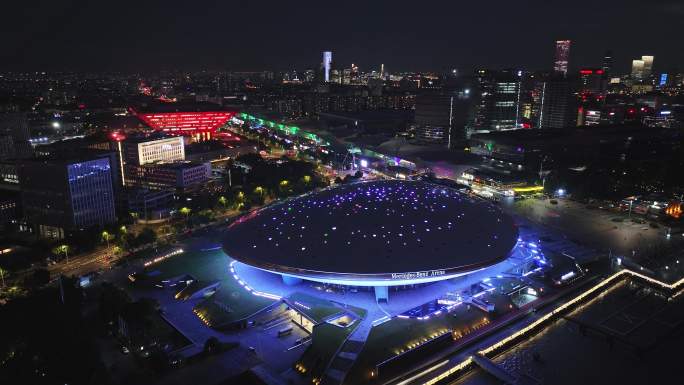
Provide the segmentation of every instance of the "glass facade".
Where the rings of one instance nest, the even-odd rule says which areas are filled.
[[[108,158],[103,158],[71,164],[67,166],[68,181],[70,198],[73,214],[73,224],[78,227],[86,227],[114,222],[115,218],[114,203],[114,197],[112,183],[111,166]]]

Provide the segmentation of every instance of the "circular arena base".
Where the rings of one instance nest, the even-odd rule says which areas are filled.
[[[490,267],[452,279],[423,284],[388,287],[387,295],[392,299],[380,304],[376,297],[374,287],[358,287],[327,284],[304,280],[295,280],[286,282],[281,275],[258,269],[237,261],[233,266],[238,277],[254,290],[275,295],[279,297],[285,297],[298,292],[337,302],[367,309],[371,317],[394,316],[421,305],[430,300],[438,298],[448,292],[463,289],[481,281],[482,279],[498,274],[515,266],[514,261],[508,259]]]

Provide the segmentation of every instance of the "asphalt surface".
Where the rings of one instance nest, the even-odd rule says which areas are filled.
[[[667,228],[660,226],[656,228],[649,226],[649,221],[642,223],[634,223],[627,214],[597,209],[589,209],[583,204],[565,199],[557,199],[558,204],[551,204],[550,200],[530,199],[525,199],[510,204],[502,203],[503,207],[515,214],[524,217],[533,222],[555,230],[563,236],[577,244],[595,249],[606,254],[630,256],[636,260],[660,247],[672,247],[678,245],[684,245],[684,236],[673,232],[670,238],[667,237]]]

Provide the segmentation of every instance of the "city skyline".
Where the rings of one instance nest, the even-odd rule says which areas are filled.
[[[592,3],[552,0],[464,2],[384,0],[363,3],[279,2],[268,0],[221,2],[57,0],[7,4],[0,15],[0,378],[3,384],[80,385],[178,384],[305,385],[657,384],[673,382],[684,342],[684,145],[684,53],[679,47],[684,0],[606,0]]]
[[[668,70],[684,61],[684,54],[672,48],[669,37],[681,37],[682,33],[675,28],[684,9],[677,1],[667,0],[651,2],[645,7],[638,1],[621,2],[612,0],[586,7],[556,2],[527,1],[524,5],[495,2],[488,8],[489,18],[469,17],[478,14],[479,8],[470,4],[424,6],[425,18],[411,18],[409,2],[381,3],[350,11],[349,17],[331,16],[329,6],[312,3],[297,7],[269,2],[234,5],[199,5],[189,10],[179,2],[107,5],[82,3],[77,1],[49,4],[33,9],[29,5],[11,4],[2,21],[2,49],[0,70],[35,70],[130,71],[168,69],[255,70],[283,70],[316,68],[320,63],[320,52],[331,49],[335,54],[334,64],[339,67],[355,63],[361,68],[377,68],[383,62],[390,71],[438,71],[456,68],[466,72],[476,68],[497,68],[510,67],[540,70],[553,68],[548,58],[553,56],[555,40],[573,40],[573,48],[570,57],[570,70],[585,66],[599,66],[606,49],[613,50],[616,71],[629,72],[631,59],[646,53],[657,57],[656,70]]]

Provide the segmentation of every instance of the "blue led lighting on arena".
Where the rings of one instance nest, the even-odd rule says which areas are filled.
[[[473,272],[497,263],[506,258],[517,242],[518,233],[511,218],[490,202],[469,196],[452,189],[424,182],[391,180],[357,183],[328,189],[286,201],[249,214],[229,226],[223,245],[227,254],[238,261],[257,268],[286,276],[320,282],[360,286],[394,286],[438,281]]]

